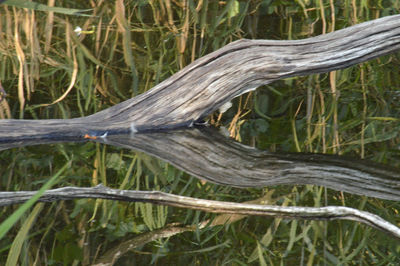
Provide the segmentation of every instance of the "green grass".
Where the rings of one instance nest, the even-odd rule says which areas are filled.
[[[92,114],[148,90],[197,58],[240,38],[279,39],[300,39],[325,33],[379,17],[398,13],[400,1],[209,1],[130,1],[116,0],[94,5],[78,1],[56,1],[56,6],[66,10],[90,10],[82,16],[45,12],[0,5],[0,81],[8,96],[0,104],[0,117],[45,119],[78,117]],[[395,265],[399,263],[400,244],[377,230],[350,221],[301,221],[256,217],[237,217],[234,222],[226,222],[226,216],[140,203],[125,203],[85,199],[68,202],[47,203],[23,215],[0,241],[0,262],[17,261],[20,265],[65,264],[85,265],[97,262],[115,246],[136,241],[136,245],[119,259],[117,263],[156,264],[227,264],[232,265],[362,264]],[[228,129],[232,137],[245,144],[272,151],[309,152],[344,154],[400,167],[399,135],[400,100],[399,54],[395,53],[351,68],[330,73],[277,81],[235,100],[233,107],[220,118],[215,113],[209,120]],[[165,163],[143,153],[90,143],[28,147],[2,151],[0,155],[0,187],[1,191],[38,190],[67,163],[71,166],[63,171],[63,179],[56,185],[93,186],[100,183],[114,188],[164,191],[193,197],[240,202],[263,199],[270,204],[298,206],[344,205],[372,212],[400,226],[399,203],[346,194],[315,186],[280,186],[272,188],[240,189],[204,183]],[[182,231],[165,239],[150,234],[164,232],[175,222]],[[0,209],[0,223],[16,212],[18,205]],[[79,37],[74,31],[79,26],[84,30]],[[203,228],[197,228],[200,223],[209,224]],[[18,245],[11,244],[18,237]]]

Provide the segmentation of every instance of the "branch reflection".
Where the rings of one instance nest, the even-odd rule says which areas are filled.
[[[192,175],[210,182],[238,187],[254,187],[271,186],[285,184],[311,184],[323,186],[336,190],[373,197],[392,200],[400,200],[400,170],[394,168],[369,161],[331,155],[295,153],[273,153],[266,151],[261,151],[238,143],[222,135],[215,128],[198,128],[132,135],[118,135],[110,136],[103,140],[99,139],[102,143],[141,151],[159,158]]]

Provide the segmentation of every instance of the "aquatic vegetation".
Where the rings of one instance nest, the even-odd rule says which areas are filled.
[[[89,115],[146,91],[196,59],[237,39],[299,39],[326,33],[375,18],[398,13],[400,6],[398,1],[282,1],[275,0],[244,1],[126,1],[49,1],[45,4],[71,9],[87,10],[83,15],[56,13],[54,9],[36,11],[0,4],[0,118],[71,118]],[[77,201],[40,204],[24,216],[0,241],[0,261],[17,261],[21,264],[90,264],[112,260],[114,246],[126,251],[118,262],[142,263],[245,264],[256,262],[260,264],[373,264],[396,264],[400,255],[399,244],[380,232],[359,224],[343,221],[290,221],[283,219],[218,215],[143,203],[127,203],[82,199]],[[234,99],[232,107],[222,114],[217,112],[209,117],[210,123],[227,129],[231,137],[247,145],[271,151],[329,153],[348,155],[400,167],[399,132],[400,103],[399,53],[394,53],[354,67],[325,74],[287,79],[275,82]],[[399,226],[399,203],[335,192],[319,186],[286,186],[246,189],[215,185],[196,179],[164,162],[143,153],[94,143],[79,143],[28,147],[2,151],[0,155],[0,186],[2,191],[37,190],[62,170],[62,177],[56,186],[93,186],[101,184],[120,189],[160,190],[180,195],[217,200],[274,204],[284,206],[311,206],[342,205],[372,212]],[[0,209],[0,217],[8,217],[16,210],[17,206]],[[24,244],[11,244],[16,239]]]

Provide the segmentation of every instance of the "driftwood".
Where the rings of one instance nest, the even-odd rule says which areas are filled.
[[[98,185],[99,186],[89,188],[67,187],[45,191],[40,200],[48,202],[59,200],[68,200],[80,198],[99,198],[111,200],[115,200],[135,202],[145,202],[164,205],[205,211],[215,213],[222,213],[246,215],[253,215],[275,217],[281,217],[291,219],[324,220],[348,220],[357,221],[386,232],[396,238],[400,240],[400,228],[384,220],[378,216],[367,212],[347,207],[338,206],[316,207],[289,207],[239,203],[227,202],[208,200],[175,195],[158,191],[137,191],[113,189]],[[37,191],[20,191],[18,192],[1,192],[0,197],[0,206],[2,206],[24,202],[30,199]]]
[[[97,135],[123,133],[131,131],[151,131],[181,127],[190,126],[219,108],[225,103],[238,96],[259,86],[283,78],[326,72],[338,69],[342,69],[395,51],[400,48],[400,15],[395,15],[378,19],[327,34],[302,40],[285,41],[263,40],[240,40],[229,44],[222,48],[199,59],[145,93],[107,109],[87,117],[62,120],[0,120],[0,142],[17,141],[23,139],[36,139],[40,138],[65,139],[73,137],[82,137],[86,134]]]
[[[216,134],[208,129],[185,131],[162,132],[163,130],[184,127],[191,127],[227,102],[242,94],[279,79],[340,69],[387,54],[400,49],[400,15],[395,15],[360,24],[328,34],[296,41],[244,40],[237,41],[197,60],[144,94],[87,117],[68,119],[40,120],[0,120],[0,149],[32,144],[66,141],[83,141],[86,134],[90,137],[99,136],[95,141],[141,150],[161,158],[194,175],[216,183],[245,187],[285,184],[317,184],[344,191],[392,200],[399,200],[399,170],[382,167],[366,162],[330,156],[310,154],[273,154],[245,147]],[[147,202],[214,212],[281,217],[293,219],[344,219],[358,221],[382,230],[400,239],[400,229],[372,214],[345,207],[324,207],[320,208],[271,206],[211,201],[172,195],[160,192],[122,191],[99,186],[92,188],[63,188],[46,191],[40,201],[93,197],[116,200]],[[0,192],[0,206],[24,202],[36,192]]]

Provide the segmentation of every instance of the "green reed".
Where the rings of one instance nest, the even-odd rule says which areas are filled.
[[[69,118],[89,115],[146,91],[200,57],[240,38],[283,39],[299,39],[326,33],[358,23],[399,12],[400,1],[275,1],[271,0],[243,1],[184,0],[180,1],[117,1],[92,2],[48,1],[44,5],[63,7],[67,13],[73,9],[86,10],[86,16],[57,13],[53,7],[38,11],[0,4],[0,82],[7,94],[0,106],[0,118]],[[124,253],[117,263],[156,264],[272,264],[396,264],[400,255],[399,245],[380,232],[359,224],[346,221],[289,221],[284,219],[219,215],[141,203],[121,203],[102,200],[83,199],[69,202],[47,203],[46,208],[36,207],[24,215],[0,241],[0,261],[23,264],[92,264],[98,262],[111,262],[117,250]],[[211,123],[228,129],[231,137],[248,145],[272,151],[311,152],[345,154],[400,167],[399,136],[400,122],[399,55],[393,54],[351,68],[330,73],[289,79],[276,82],[234,100],[234,106],[221,117],[216,113],[209,118]],[[206,183],[146,154],[90,143],[29,147],[2,151],[0,155],[1,191],[38,190],[67,163],[72,166],[63,172],[63,178],[58,185],[93,186],[102,183],[107,186],[124,189],[160,190],[176,194],[209,199],[297,206],[344,205],[375,213],[399,226],[398,203],[351,195],[315,186],[280,186],[272,188],[239,189]],[[14,206],[0,209],[0,217],[10,217],[18,208]]]

